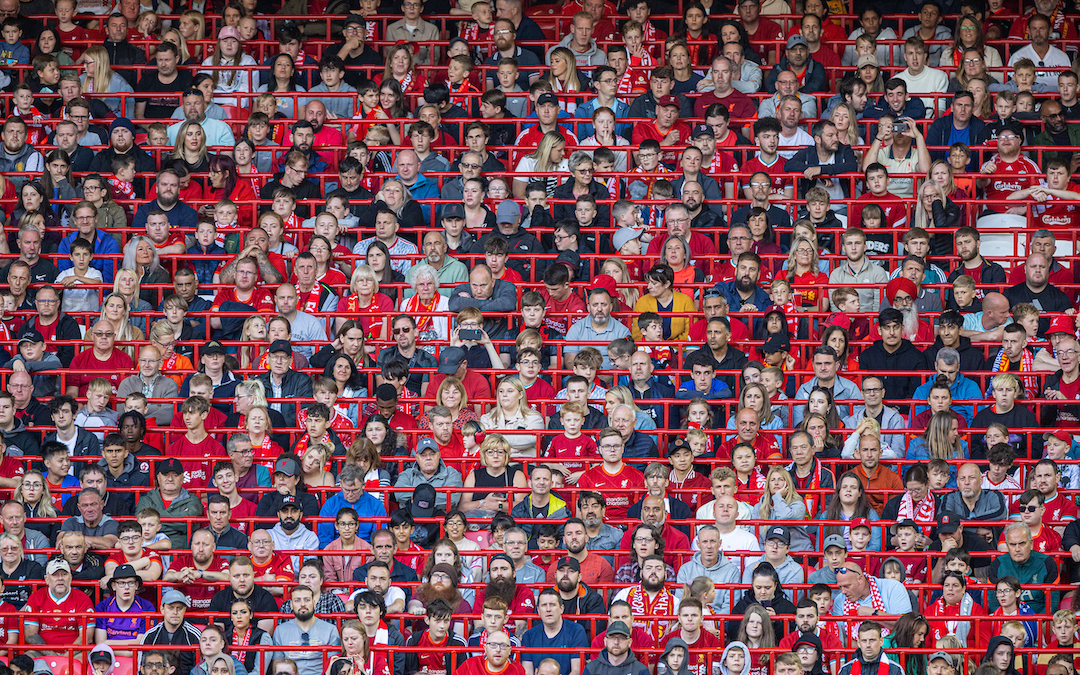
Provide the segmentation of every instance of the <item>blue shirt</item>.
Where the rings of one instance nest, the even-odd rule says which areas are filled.
[[[145,633],[147,629],[147,619],[152,617],[145,617],[138,616],[152,614],[157,611],[153,604],[143,598],[136,595],[132,606],[125,611],[119,608],[115,596],[100,602],[95,606],[95,611],[101,613],[124,613],[134,615],[130,618],[97,618],[95,622],[96,628],[106,632],[108,638],[121,640],[134,639]]]
[[[371,520],[376,517],[386,518],[386,513],[383,503],[368,493],[364,492],[356,503],[351,503],[346,500],[343,493],[339,492],[329,497],[321,509],[319,517],[335,518],[340,510],[347,507],[356,509],[359,519],[357,536],[366,541],[370,542],[373,534],[378,527],[378,523]],[[327,521],[318,523],[317,532],[320,542],[320,548],[324,548],[339,536],[334,522]]]
[[[166,212],[170,227],[174,231],[194,231],[198,223],[198,213],[191,206],[179,201],[172,209]],[[132,228],[144,228],[151,211],[161,208],[157,199],[140,206],[134,215],[132,222]]]
[[[563,618],[560,632],[552,638],[547,637],[544,625],[540,623],[524,633],[521,639],[522,648],[534,648],[542,651],[521,654],[521,661],[533,663],[535,669],[545,658],[552,658],[559,663],[561,673],[571,673],[571,659],[576,658],[581,658],[580,654],[576,655],[567,652],[557,653],[552,652],[546,653],[541,650],[552,648],[577,648],[588,649],[590,644],[584,629],[577,623]]]
[[[93,258],[90,262],[90,266],[100,271],[102,275],[104,283],[111,284],[114,279],[115,269],[120,262],[119,258],[108,258],[102,257],[111,254],[120,254],[119,243],[111,236],[96,230],[96,238],[94,244]],[[79,231],[75,231],[63,238],[58,246],[58,253],[62,256],[58,262],[57,267],[60,272],[74,267],[69,258],[71,242],[80,237]]]

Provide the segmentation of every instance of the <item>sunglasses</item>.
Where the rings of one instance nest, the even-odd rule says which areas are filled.
[[[400,328],[393,328],[393,335],[406,334],[410,333],[412,329],[411,327],[404,327]]]

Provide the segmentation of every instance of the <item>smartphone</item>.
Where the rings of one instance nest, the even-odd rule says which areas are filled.
[[[908,126],[906,122],[894,122],[892,128],[892,132],[895,134],[904,133],[908,130]]]
[[[461,340],[472,341],[477,341],[481,339],[481,329],[459,329],[459,337]]]

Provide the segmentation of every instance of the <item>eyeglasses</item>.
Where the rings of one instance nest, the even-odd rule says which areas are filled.
[[[110,331],[93,331],[93,336],[96,337],[105,338],[114,337],[114,332]]]
[[[496,36],[504,35],[509,34],[514,34],[515,32],[516,31],[505,29],[503,30],[497,31],[493,34]]]
[[[165,671],[165,665],[162,661],[161,663],[156,662],[152,663],[145,660],[143,665],[145,669],[150,670],[158,670]]]
[[[507,643],[497,642],[493,642],[489,641],[485,644],[493,649],[500,651],[509,650],[511,645]]]
[[[966,63],[978,63],[982,61],[982,59],[977,57],[973,58],[968,58],[964,59],[965,64]]]
[[[243,449],[237,449],[229,451],[231,454],[248,455],[253,455],[253,448],[245,448]]]
[[[23,488],[39,489],[43,487],[43,484],[40,482],[25,482],[25,480],[22,484]]]
[[[883,387],[867,387],[863,389],[864,394],[871,393],[879,393],[883,391]]]
[[[337,527],[340,529],[347,527],[358,527],[358,521],[347,520],[349,521],[341,521],[337,523]]]

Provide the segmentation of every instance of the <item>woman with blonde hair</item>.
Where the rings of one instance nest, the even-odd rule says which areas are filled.
[[[933,413],[923,434],[912,439],[908,446],[905,458],[911,460],[926,460],[939,459],[950,461],[968,458],[968,446],[959,433],[958,422],[953,412],[943,410]]]
[[[139,297],[153,307],[159,306],[159,290],[151,288],[142,288],[147,284],[172,284],[170,274],[162,267],[157,249],[153,242],[147,235],[134,235],[124,247],[124,255],[121,269],[133,270],[139,278],[139,284],[140,288]]]
[[[836,127],[840,137],[840,141],[845,144],[853,147],[863,145],[863,140],[859,134],[858,116],[852,105],[846,102],[841,102],[834,107],[830,115],[829,119]],[[861,160],[861,153],[858,158]]]
[[[550,68],[547,80],[556,95],[567,93],[577,93],[587,91],[589,80],[577,70],[575,56],[568,47],[556,47],[550,52],[549,57]],[[563,109],[572,116],[578,104],[578,100],[573,98],[564,98],[560,102]]]
[[[461,380],[454,376],[446,376],[438,386],[435,396],[435,405],[445,406],[454,414],[454,429],[460,432],[466,423],[471,422],[480,423],[480,419],[473,407],[469,405],[468,394]],[[430,429],[430,423],[427,415],[422,415],[418,422],[418,427],[422,429]]]
[[[958,22],[952,46],[943,50],[940,60],[940,67],[948,72],[953,66],[964,66],[963,62],[968,56],[967,52],[972,51],[981,59],[985,68],[998,83],[1003,82],[1004,74],[996,70],[1003,66],[1002,58],[995,47],[987,45],[981,22],[970,15],[963,15]]]
[[[78,63],[84,65],[84,73],[80,77],[83,94],[93,94],[100,100],[118,117],[132,118],[134,114],[134,97],[124,100],[114,97],[99,97],[100,94],[125,92],[133,94],[133,89],[123,77],[112,70],[108,52],[103,46],[96,44],[88,47],[80,57]]]
[[[816,241],[802,237],[796,237],[791,246],[786,266],[786,277],[792,289],[801,300],[801,307],[824,312],[829,310],[830,302],[825,287],[828,283],[828,272],[822,270]]]
[[[500,381],[496,391],[496,402],[490,411],[481,417],[480,422],[485,430],[498,431],[542,430],[544,426],[544,417],[529,406],[526,392],[517,375],[506,376]],[[505,437],[511,448],[513,457],[537,457],[538,436],[531,434],[509,434]]]
[[[260,315],[254,315],[245,320],[240,337],[240,342],[256,344],[245,344],[239,347],[238,358],[242,370],[258,368],[269,346],[265,317]]]
[[[269,411],[266,405],[252,405],[244,417],[244,429],[249,436],[253,447],[255,460],[258,461],[271,468],[276,460],[284,451],[272,438],[274,432]]]
[[[118,293],[110,293],[103,302],[100,313],[99,320],[107,323],[112,326],[117,343],[141,342],[145,340],[145,336],[140,328],[134,326],[129,318],[128,305],[123,296]],[[134,361],[136,357],[135,347],[131,345],[122,345],[118,344],[117,348],[127,353]]]
[[[486,436],[480,446],[479,458],[482,465],[470,472],[464,481],[459,509],[467,514],[474,511],[481,511],[489,516],[499,513],[509,514],[515,504],[525,497],[525,492],[496,492],[495,488],[527,488],[526,476],[518,465],[510,463],[511,446],[507,438],[497,432]],[[535,444],[533,451],[535,457]]]
[[[621,299],[624,307],[635,307],[639,297],[639,290],[631,285],[641,280],[634,279],[626,262],[619,258],[610,258],[605,260],[601,268],[601,274],[606,274],[615,279],[617,286],[617,292]]]
[[[40,470],[32,469],[25,473],[12,498],[23,505],[25,516],[29,519],[26,524],[26,528],[37,530],[47,537],[50,542],[55,540],[56,533],[60,530],[60,523],[44,521],[38,519],[55,518],[59,515],[52,501],[52,497],[48,483]]]
[[[336,319],[335,330],[339,329],[347,320],[354,319],[358,320],[368,337],[375,342],[385,339],[389,332],[389,316],[394,310],[393,301],[387,296],[379,292],[379,283],[375,273],[369,265],[358,265],[353,272],[350,282],[350,293],[339,301],[337,311],[342,314]]]
[[[129,312],[150,312],[155,307],[142,297],[140,275],[132,268],[123,267],[116,272],[113,287],[113,293],[121,296],[126,301]],[[131,321],[132,325],[138,328],[141,333],[145,333],[146,319],[142,317],[132,317]]]
[[[566,141],[559,131],[549,131],[542,137],[535,151],[521,158],[516,168],[513,183],[514,198],[524,198],[528,184],[539,181],[544,184],[548,197],[552,197],[556,188],[564,182],[569,173],[568,159],[565,157]],[[535,173],[542,175],[536,176],[525,176],[520,174]]]
[[[994,115],[994,98],[990,92],[992,80],[989,75],[982,75],[971,78],[967,85],[967,90],[973,95],[973,115],[978,118],[983,120],[992,119]]]
[[[325,501],[326,493],[316,488],[334,487],[337,479],[326,467],[333,453],[333,447],[325,443],[313,443],[308,445],[301,458],[301,480],[307,487],[309,492],[315,495],[320,504]]]
[[[770,468],[766,477],[766,489],[760,500],[753,510],[754,519],[781,521],[799,521],[807,519],[807,511],[804,499],[798,492],[789,471],[783,465],[775,465]],[[788,528],[791,535],[790,549],[794,551],[812,550],[814,548],[812,540],[804,526],[788,524]],[[761,543],[765,542],[767,527],[761,529]]]
[[[610,387],[605,394],[605,412],[609,415],[617,405],[627,405],[635,414],[635,430],[653,430],[657,428],[655,421],[649,414],[641,410],[634,401],[633,395],[629,387],[622,385]]]
[[[348,619],[342,623],[340,635],[342,650],[341,658],[349,659],[352,664],[351,675],[386,675],[392,671],[387,665],[386,651],[382,650],[376,651],[371,649],[369,637],[362,623],[356,619]]]
[[[182,64],[186,64],[193,59],[195,55],[188,46],[187,40],[177,26],[173,26],[163,31],[161,41],[164,42],[171,42],[178,47],[179,55],[179,60]]]
[[[172,159],[181,161],[190,173],[204,173],[209,171],[209,152],[207,146],[207,137],[204,129],[200,123],[189,120],[182,122],[177,133],[173,151],[170,155]]]
[[[367,208],[371,209],[371,221],[374,221],[377,210],[384,206],[394,212],[398,216],[401,228],[419,228],[426,227],[426,222],[421,205],[415,200],[411,191],[398,178],[390,178],[385,180],[375,197],[375,201]]]

